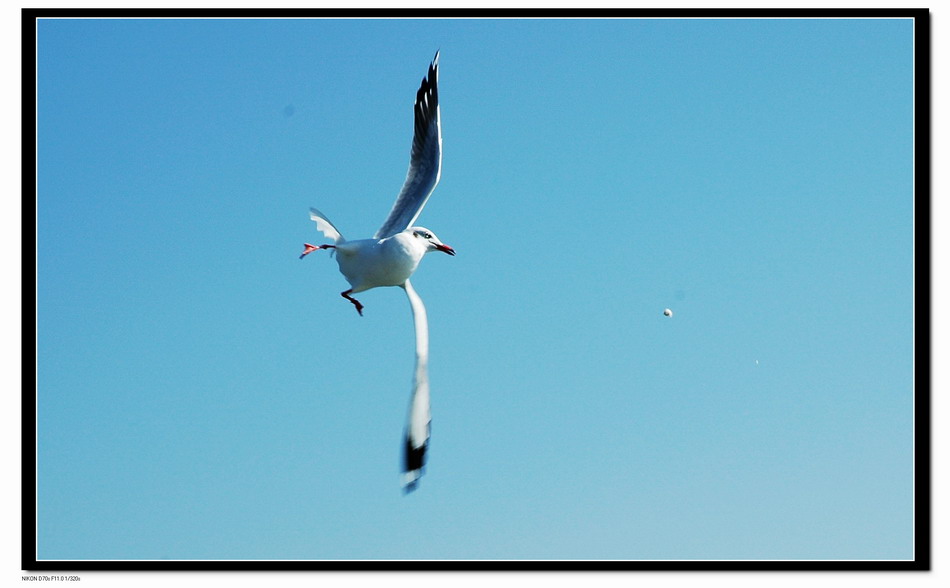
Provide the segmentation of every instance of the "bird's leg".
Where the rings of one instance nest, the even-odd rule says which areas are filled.
[[[313,245],[305,242],[304,246],[305,248],[303,252],[300,256],[300,259],[302,259],[311,252],[322,249],[335,248],[335,246],[333,245],[326,244],[318,246]]]
[[[351,289],[341,293],[341,297],[342,296],[354,304],[360,316],[362,316],[362,312],[363,306],[359,301],[349,295],[354,291]]]

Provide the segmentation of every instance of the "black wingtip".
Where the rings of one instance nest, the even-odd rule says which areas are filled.
[[[421,447],[414,447],[407,434],[404,449],[404,472],[408,473],[416,471],[421,471],[425,465],[426,453],[428,442],[427,440]]]
[[[404,493],[407,494],[415,490],[424,472],[428,440],[420,447],[413,447],[412,443],[407,433],[404,448],[404,460],[403,475],[405,482],[403,488]]]
[[[437,51],[428,69],[427,76],[429,84],[436,86],[438,81],[439,59],[440,55],[440,51]]]

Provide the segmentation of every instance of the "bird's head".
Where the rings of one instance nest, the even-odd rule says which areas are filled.
[[[426,247],[426,252],[435,251],[441,251],[453,256],[455,255],[455,250],[451,247],[441,242],[435,234],[423,227],[413,227],[409,229],[414,239],[418,239],[424,243]]]

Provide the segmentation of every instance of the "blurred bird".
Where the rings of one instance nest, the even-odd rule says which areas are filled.
[[[428,327],[425,307],[409,280],[426,253],[440,251],[454,256],[456,250],[440,241],[432,231],[420,226],[413,226],[441,176],[442,145],[438,85],[439,52],[437,52],[428,69],[427,77],[423,78],[414,103],[414,128],[409,169],[403,186],[388,216],[373,238],[347,241],[327,217],[315,208],[310,208],[310,217],[326,238],[332,240],[334,244],[314,245],[305,242],[301,259],[316,250],[331,249],[335,252],[340,271],[352,287],[340,294],[353,304],[361,317],[364,306],[351,295],[377,287],[400,286],[406,293],[412,309],[416,341],[415,373],[404,448],[403,484],[406,493],[414,489],[423,472],[430,430],[429,386],[427,369],[428,355]]]

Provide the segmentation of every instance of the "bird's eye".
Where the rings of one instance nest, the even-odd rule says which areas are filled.
[[[427,240],[432,238],[431,234],[425,231],[416,231],[416,235]]]

